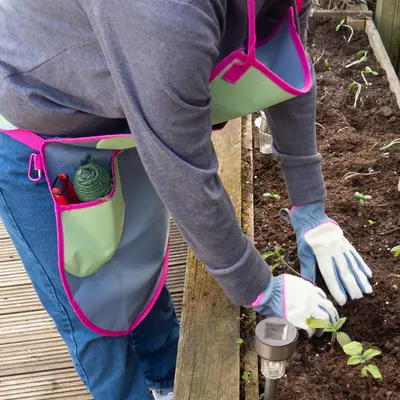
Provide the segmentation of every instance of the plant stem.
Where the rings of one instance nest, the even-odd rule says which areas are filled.
[[[357,83],[356,83],[358,87],[357,90],[355,97],[354,108],[358,107],[357,106],[357,104],[362,88],[361,84]]]
[[[349,68],[350,67],[358,64],[361,63],[367,59],[367,57],[366,57],[368,53],[367,51],[360,59],[353,62],[345,66],[345,68]]]
[[[371,85],[367,80],[365,77],[364,73],[363,72],[362,70],[361,74],[363,79],[367,86],[370,86]]]

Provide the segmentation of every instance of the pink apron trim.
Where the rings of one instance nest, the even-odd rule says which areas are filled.
[[[1,130],[9,136],[31,148],[39,152],[41,149],[41,147],[45,141],[44,139],[30,131],[22,129],[17,129],[15,130]]]

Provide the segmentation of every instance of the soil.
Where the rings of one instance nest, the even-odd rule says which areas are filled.
[[[313,18],[311,22],[309,36],[309,51],[316,61],[324,51],[322,58],[315,65],[318,81],[317,126],[319,149],[323,157],[323,167],[328,195],[326,206],[326,213],[338,222],[347,237],[356,247],[374,273],[372,281],[374,293],[338,309],[340,314],[348,318],[343,330],[354,340],[362,342],[365,349],[372,347],[381,349],[382,355],[372,360],[380,369],[383,376],[383,381],[360,377],[360,366],[346,366],[347,358],[337,343],[331,348],[329,334],[311,340],[303,336],[299,341],[298,350],[280,384],[278,399],[293,400],[331,400],[400,399],[400,258],[395,258],[389,249],[400,244],[400,193],[398,189],[400,166],[400,152],[393,149],[381,151],[381,147],[400,137],[400,113],[395,97],[390,90],[386,76],[373,56],[366,33],[357,31],[349,44],[343,37],[349,33],[345,30],[335,31],[338,21]],[[260,152],[255,150],[254,171],[255,241],[259,251],[271,250],[276,246],[283,248],[286,261],[299,271],[299,264],[296,253],[296,239],[291,226],[279,218],[279,208],[289,207],[281,171],[275,159],[266,165]],[[356,89],[349,89],[348,85],[353,79],[361,82],[360,73],[368,64],[379,76],[368,75],[367,79],[373,85],[362,89],[357,107],[353,107]],[[350,68],[345,68],[360,50],[369,50],[367,62]],[[355,191],[371,195],[374,199],[361,208],[354,196]],[[372,171],[379,172],[374,175],[366,175],[344,180],[344,175],[349,172],[367,173]],[[267,192],[279,193],[283,199],[277,201],[262,195]],[[287,272],[284,267],[279,267],[277,273]]]

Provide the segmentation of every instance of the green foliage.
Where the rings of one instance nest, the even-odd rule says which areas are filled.
[[[262,253],[261,256],[264,260],[268,260],[266,259],[271,258],[273,259],[272,264],[270,267],[271,271],[273,271],[278,267],[284,262],[284,257],[282,253],[282,248],[278,247],[273,251],[267,251]]]
[[[278,194],[273,192],[271,193],[263,193],[264,198],[265,197],[269,197],[274,199],[275,200],[281,200],[281,196]]]
[[[333,326],[328,320],[316,319],[310,318],[306,320],[307,324],[312,328],[317,329],[322,329],[324,333],[332,333],[332,337],[331,341],[332,347],[336,340],[337,340],[341,347],[351,342],[350,338],[347,334],[343,332],[338,332],[342,327],[346,321],[346,317],[340,318]]]
[[[378,72],[377,72],[373,70],[368,66],[366,66],[363,72],[365,73],[363,74],[368,74],[370,75],[377,76],[379,75]]]
[[[363,352],[363,348],[361,343],[353,341],[343,346],[344,352],[350,356],[347,362],[348,365],[359,365],[364,363],[381,354],[381,351],[376,349],[369,349]],[[364,366],[361,370],[361,375],[366,378],[368,372],[376,379],[382,379],[382,376],[378,367],[372,364],[369,364]]]
[[[391,250],[392,253],[394,253],[394,256],[397,257],[400,255],[400,245],[393,247]]]
[[[244,373],[243,371],[242,378],[245,382],[248,382],[250,377],[250,373],[246,371]]]
[[[341,27],[345,25],[346,20],[344,19],[343,19],[339,22],[340,23],[336,25],[336,31],[339,31]]]
[[[354,193],[354,198],[358,199],[359,201],[360,206],[365,206],[365,204],[373,199],[372,196],[368,195],[365,195],[361,193],[357,192]]]
[[[366,377],[368,373],[368,372],[376,379],[382,380],[382,375],[379,369],[376,365],[372,364],[371,364],[364,366],[361,371],[361,375],[364,377]]]
[[[375,224],[376,222],[372,220],[369,219],[368,222],[371,226]]]
[[[244,342],[242,338],[238,338],[236,342],[238,345],[242,345]]]

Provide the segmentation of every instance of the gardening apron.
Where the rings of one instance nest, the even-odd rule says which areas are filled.
[[[30,131],[15,129],[0,116],[0,130],[33,149],[28,168],[28,178],[34,182],[46,179],[55,210],[58,248],[58,268],[65,291],[74,310],[80,319],[88,328],[101,335],[115,336],[129,333],[143,320],[153,307],[164,285],[168,267],[169,214],[152,185],[141,162],[131,134],[125,134],[78,138],[58,138],[44,139]],[[90,182],[82,190],[83,201],[71,196],[67,185],[60,185],[60,175],[75,185],[74,191],[78,194],[77,182]],[[105,183],[107,192],[94,200],[84,199]],[[76,173],[79,169],[84,175]]]
[[[113,336],[128,334],[143,320],[153,307],[165,283],[168,265],[169,214],[152,185],[142,165],[131,134],[108,135],[77,138],[43,138],[30,131],[17,128],[0,116],[0,131],[33,148],[28,169],[28,178],[34,182],[46,179],[55,210],[58,248],[58,266],[61,279],[71,305],[80,319],[88,328],[101,335]],[[255,0],[248,0],[249,36],[247,53],[242,49],[233,52],[213,69],[210,79],[212,102],[211,118],[214,125],[224,123],[231,119],[249,114],[307,92],[312,87],[309,65],[294,23],[294,10],[290,7],[268,38],[256,44],[255,15]],[[83,188],[87,191],[78,199],[75,194],[75,176],[90,178]],[[105,192],[93,199],[89,196],[102,185]],[[79,174],[87,167],[84,174]]]

